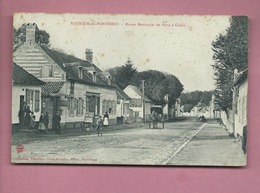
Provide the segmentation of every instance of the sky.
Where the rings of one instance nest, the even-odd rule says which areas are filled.
[[[36,23],[39,29],[47,31],[50,35],[50,41],[51,47],[85,60],[85,49],[93,49],[94,63],[102,70],[106,70],[112,67],[121,66],[130,58],[138,71],[151,70],[156,70],[175,75],[184,86],[184,91],[207,90],[212,90],[215,88],[214,73],[212,66],[214,62],[212,58],[213,54],[211,43],[215,40],[220,33],[224,33],[229,26],[229,16],[196,16],[184,15],[180,16],[176,15],[122,15],[74,14],[15,13],[14,18],[14,27],[18,28],[24,23]]]

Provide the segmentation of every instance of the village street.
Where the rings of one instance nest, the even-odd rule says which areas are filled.
[[[198,154],[200,146],[197,143],[192,150],[192,152],[188,151],[189,156],[185,158],[181,153],[190,142],[190,140],[208,125],[207,123],[203,123],[194,118],[165,124],[165,129],[149,129],[148,125],[143,125],[137,128],[117,130],[113,130],[111,125],[109,131],[104,131],[103,135],[99,136],[95,133],[77,136],[73,136],[62,138],[58,135],[56,139],[48,140],[48,138],[44,138],[44,140],[40,140],[23,145],[24,151],[20,153],[17,153],[16,145],[12,145],[12,158],[13,162],[46,163],[50,162],[55,163],[67,163],[80,164],[84,163],[95,164],[113,164],[150,165],[174,165],[190,163],[199,159],[196,155],[201,156],[201,152]],[[214,151],[214,149],[204,148],[205,153]],[[172,158],[178,158],[179,154],[182,156],[180,160],[181,162]],[[220,155],[215,156],[226,158],[222,151]],[[209,138],[211,133],[207,133]],[[214,165],[214,160],[212,160],[212,164]],[[234,146],[238,148],[238,144]],[[207,159],[212,159],[212,156]]]

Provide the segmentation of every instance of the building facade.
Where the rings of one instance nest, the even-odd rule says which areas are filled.
[[[130,85],[128,85],[124,90],[124,91],[131,99],[130,104],[130,108],[133,112],[133,116],[135,121],[139,122],[142,121],[145,117],[146,121],[150,117],[151,113],[152,102],[148,97],[144,95],[144,99],[142,96],[143,94],[136,86]]]
[[[24,116],[25,116],[25,109],[28,108],[32,113],[35,117],[37,119],[39,119],[42,110],[41,101],[41,88],[44,84],[45,83],[41,81],[14,63],[13,62],[12,74],[13,72],[12,87],[12,122],[13,126],[17,125],[22,124]]]
[[[102,116],[107,112],[110,118],[109,120],[110,124],[115,124],[117,115],[116,113],[117,97],[116,88],[108,83],[105,79],[103,73],[93,62],[93,53],[91,49],[85,49],[86,61],[56,50],[41,46],[35,41],[36,29],[36,24],[27,24],[26,29],[26,41],[14,51],[13,56],[14,61],[28,72],[44,82],[46,83],[42,88],[42,93],[41,97],[42,101],[42,112],[49,112],[50,118],[58,111],[61,115],[61,123],[64,128],[73,128],[82,127],[85,121],[91,119],[94,124],[97,117]]]

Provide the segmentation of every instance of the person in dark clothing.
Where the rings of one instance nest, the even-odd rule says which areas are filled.
[[[49,116],[47,111],[44,116],[44,125],[46,130],[48,130],[49,120]]]
[[[23,127],[24,126],[25,116],[25,109],[26,111],[25,107],[22,107],[19,112],[18,114],[20,127]]]
[[[31,128],[31,115],[32,111],[30,109],[28,105],[25,111],[25,116],[24,123],[26,127]]]
[[[53,129],[54,129],[56,134],[60,134],[60,128],[61,130],[60,126],[61,116],[60,117],[59,112],[57,112],[53,117]]]

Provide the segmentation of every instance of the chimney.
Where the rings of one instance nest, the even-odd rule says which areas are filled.
[[[92,64],[93,60],[93,53],[92,49],[86,49],[85,53],[86,55],[86,61],[87,61]]]
[[[107,78],[108,82],[108,85],[111,85],[112,83],[112,78],[111,74],[107,71],[102,73],[104,74],[103,75]]]
[[[30,44],[35,42],[35,38],[36,28],[37,25],[34,23],[28,23],[26,26],[26,42],[29,42]]]

